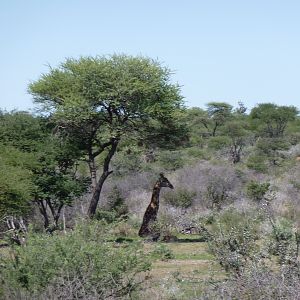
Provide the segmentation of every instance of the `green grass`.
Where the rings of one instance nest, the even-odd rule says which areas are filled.
[[[213,256],[207,251],[207,247],[206,243],[202,242],[177,242],[173,243],[169,243],[165,245],[174,253],[175,259],[182,260],[213,260]]]
[[[149,279],[146,284],[143,297],[138,299],[144,300],[153,299],[166,299],[179,300],[196,299],[201,297],[201,293],[205,287],[209,284],[226,278],[226,274],[219,264],[215,261],[213,256],[208,251],[207,242],[199,242],[199,236],[195,235],[179,235],[179,241],[167,243],[162,243],[163,247],[169,249],[175,258],[169,259],[161,259],[153,258],[152,268],[148,275]],[[150,252],[161,245],[158,243],[145,243],[145,250]]]

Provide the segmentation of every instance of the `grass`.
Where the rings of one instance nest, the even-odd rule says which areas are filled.
[[[149,274],[147,293],[144,299],[182,299],[182,300],[200,297],[202,289],[211,281],[218,281],[224,279],[226,275],[214,258],[207,250],[207,244],[204,242],[190,242],[190,235],[189,238],[185,240],[181,236],[180,242],[165,243],[162,245],[173,253],[174,258],[161,260],[160,258],[153,261],[152,269]],[[145,244],[145,249],[148,251],[154,250],[158,245],[154,243],[152,244]]]

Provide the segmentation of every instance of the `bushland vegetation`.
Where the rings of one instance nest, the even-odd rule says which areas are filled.
[[[300,299],[300,270],[299,257],[300,235],[300,119],[296,107],[262,103],[249,110],[240,101],[235,108],[227,102],[209,102],[205,108],[185,108],[179,85],[171,83],[171,71],[150,58],[116,55],[109,57],[68,59],[57,68],[51,69],[28,87],[38,108],[35,113],[22,111],[0,112],[0,299],[169,299]],[[175,188],[161,191],[157,221],[151,225],[159,238],[157,242],[138,237],[138,232],[151,197],[153,187],[160,173],[164,173]],[[161,271],[173,264],[183,266],[182,270],[166,273]]]

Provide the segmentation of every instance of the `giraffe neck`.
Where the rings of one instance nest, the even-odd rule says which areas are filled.
[[[157,182],[154,187],[153,190],[151,201],[151,204],[156,205],[160,204],[159,203],[159,196],[161,187],[159,183],[160,182]]]

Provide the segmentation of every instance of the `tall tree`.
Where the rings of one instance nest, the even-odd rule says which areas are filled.
[[[182,103],[179,86],[170,81],[171,72],[168,68],[164,67],[157,61],[144,57],[135,57],[123,55],[115,55],[107,57],[83,57],[79,59],[68,59],[57,68],[50,69],[49,73],[44,75],[37,81],[29,85],[29,90],[34,97],[36,103],[42,104],[43,109],[48,112],[57,123],[57,129],[63,132],[71,138],[84,153],[88,164],[92,181],[93,193],[88,212],[89,216],[94,216],[97,207],[104,182],[112,172],[110,168],[110,162],[116,151],[121,139],[141,133],[149,132],[148,128],[153,129],[149,124],[154,121],[166,125],[171,124],[176,110],[181,109]],[[98,167],[96,159],[99,155],[103,156],[102,170],[99,177],[97,173]]]

